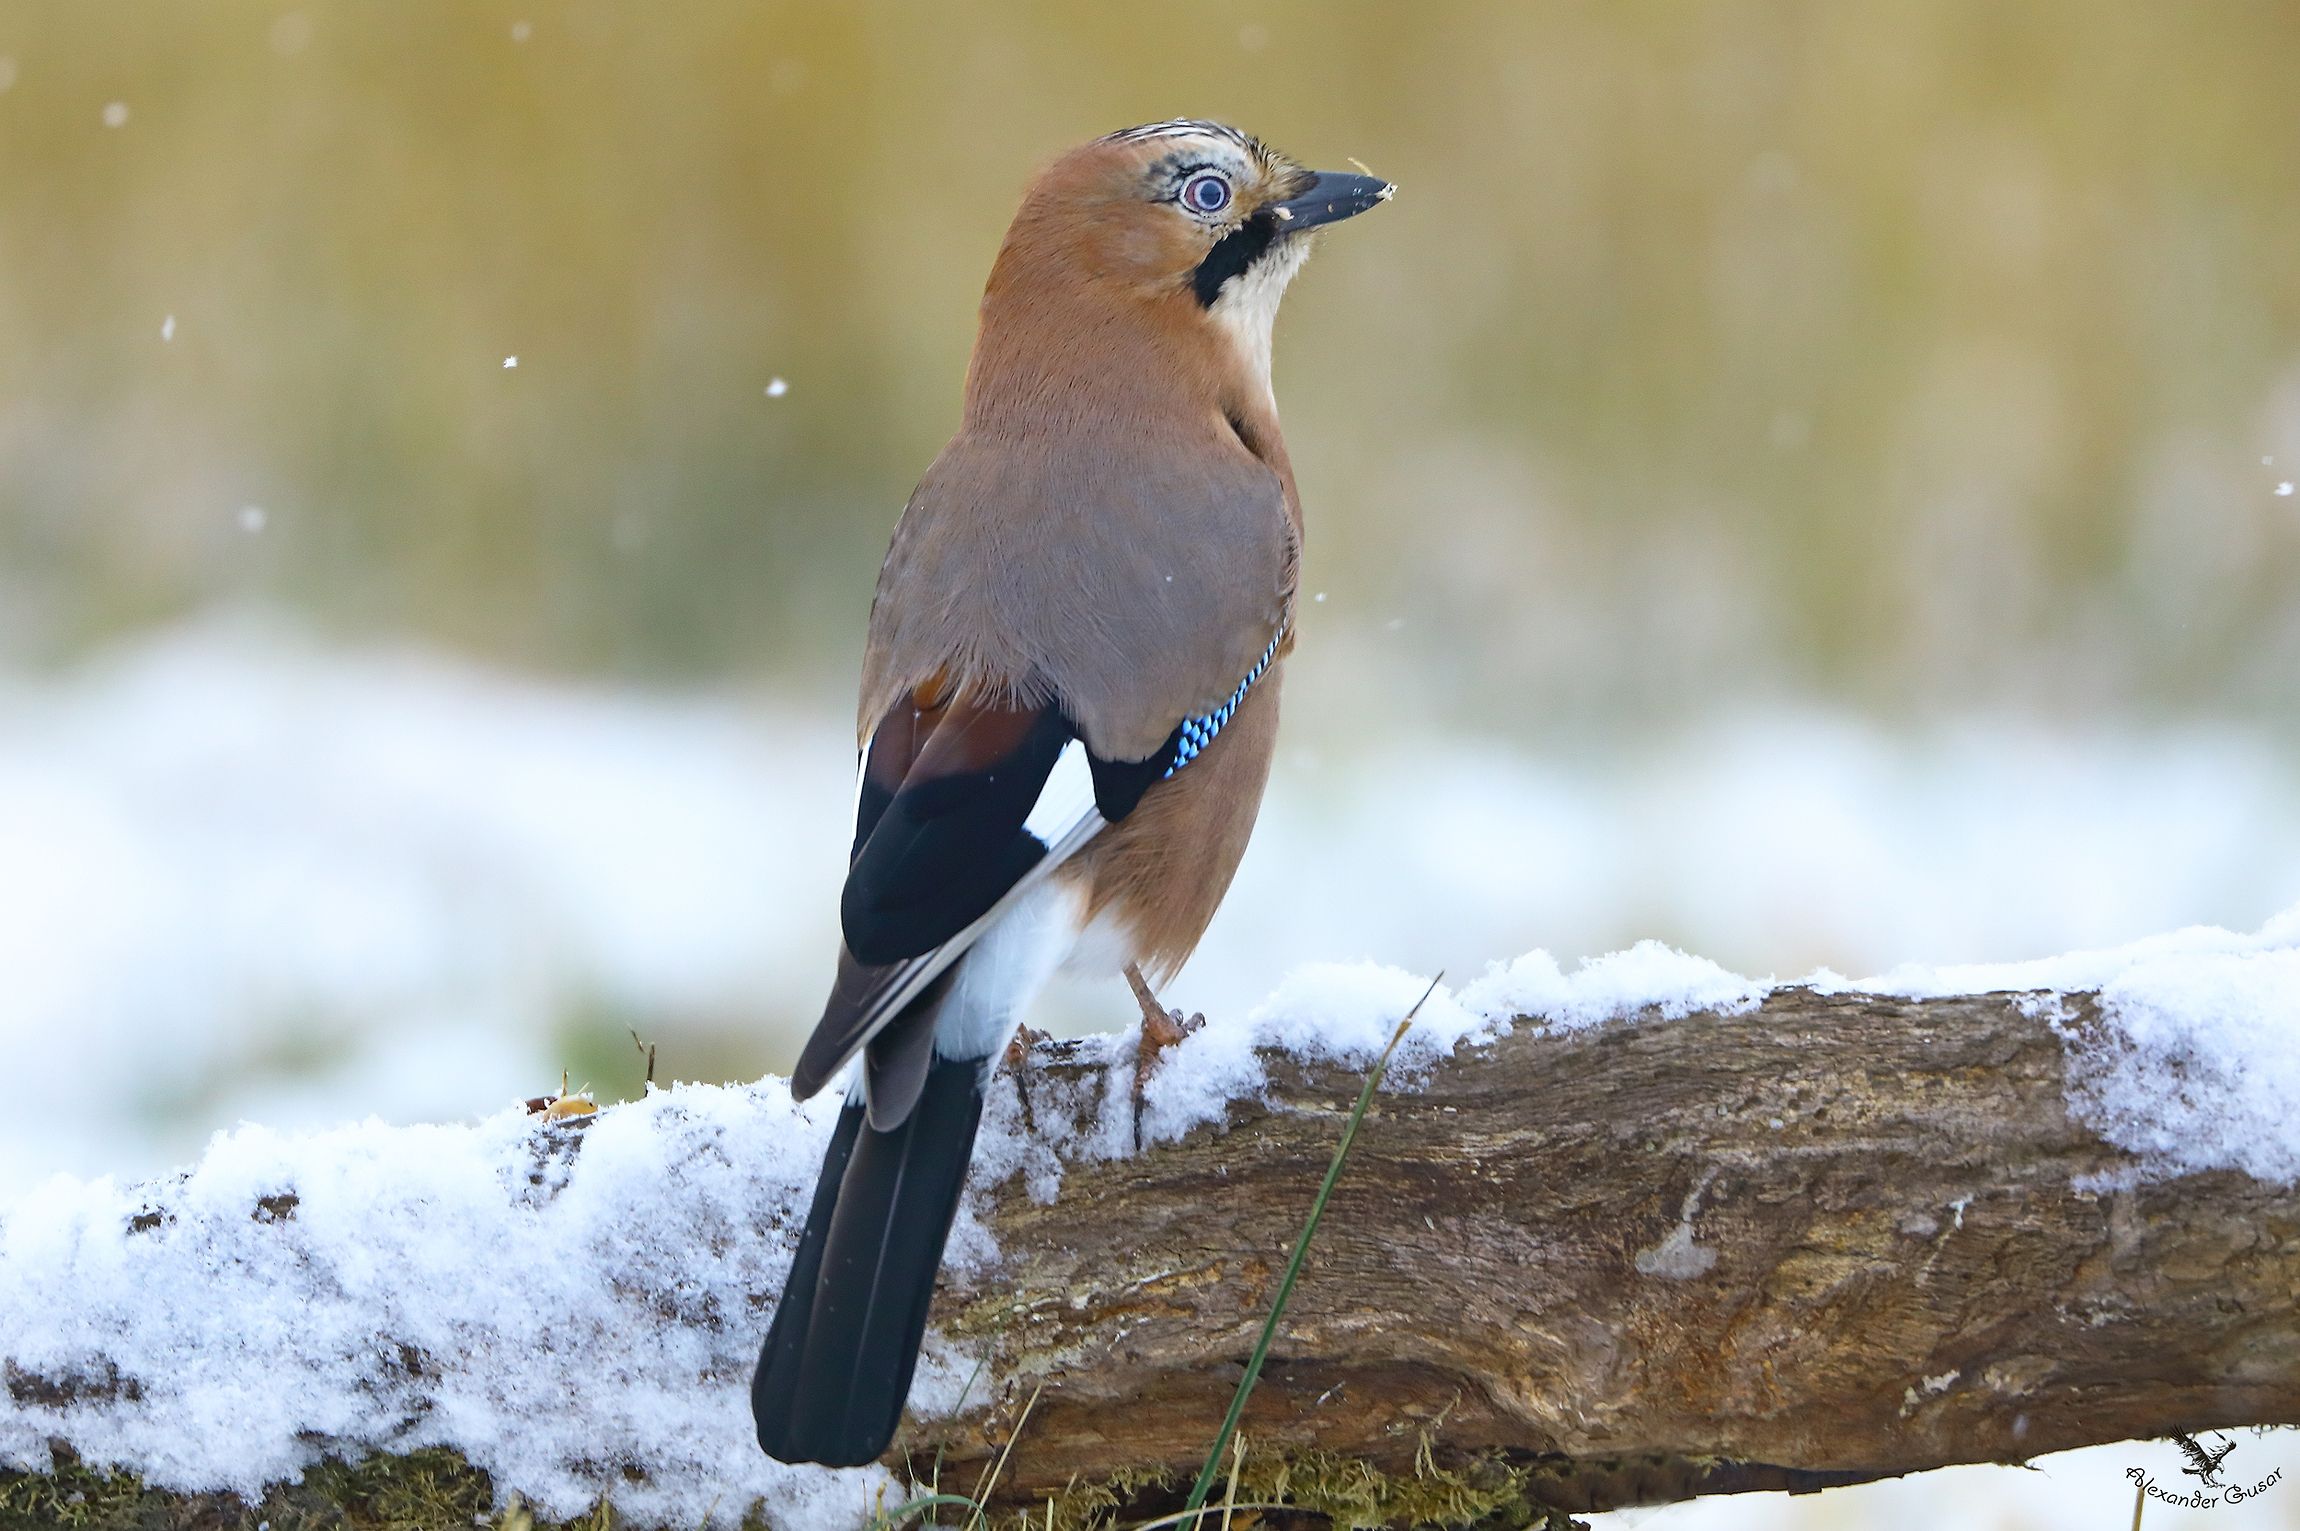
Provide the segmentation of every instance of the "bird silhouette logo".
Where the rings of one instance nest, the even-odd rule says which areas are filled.
[[[2183,1474],[2198,1477],[2201,1486],[2215,1488],[2222,1487],[2218,1474],[2224,1461],[2234,1451],[2236,1443],[2223,1437],[2217,1450],[2209,1450],[2191,1436],[2176,1432],[2173,1437],[2190,1464],[2182,1469]]]

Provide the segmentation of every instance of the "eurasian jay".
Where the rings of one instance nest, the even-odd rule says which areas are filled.
[[[759,1443],[778,1460],[859,1466],[887,1449],[903,1408],[992,1070],[1035,994],[1056,970],[1172,974],[1196,945],[1227,888],[1251,832],[1272,759],[1283,663],[1292,646],[1302,517],[1270,385],[1273,316],[1317,229],[1374,207],[1394,189],[1371,175],[1307,172],[1246,133],[1212,121],[1178,120],[1126,129],[1067,152],[1036,178],[1007,233],[986,285],[959,429],[904,509],[878,579],[861,682],[859,789],[835,986],[791,1079],[794,1097],[810,1097],[861,1054],[752,1384]]]

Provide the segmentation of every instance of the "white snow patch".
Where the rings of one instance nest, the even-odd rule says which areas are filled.
[[[2300,944],[2300,905],[2274,917],[2258,932],[2238,933],[2211,926],[2193,926],[2115,946],[2082,950],[2045,958],[2012,962],[1953,965],[1902,964],[1877,976],[1855,981],[1822,972],[1800,981],[1825,992],[1854,992],[1925,998],[1997,992],[2052,991],[2067,992],[2099,990],[2135,969],[2164,963],[2179,964],[2196,958],[2224,954],[2237,955],[2289,949]]]
[[[1144,1143],[1170,1140],[1203,1123],[1224,1121],[1230,1102],[1261,1097],[1269,1081],[1257,1049],[1278,1049],[1307,1061],[1369,1066],[1387,1044],[1397,1025],[1431,986],[1428,978],[1364,961],[1352,964],[1314,964],[1294,970],[1269,998],[1242,1017],[1216,1016],[1165,1056],[1143,1090],[1141,1131]],[[1467,1009],[1441,984],[1426,1000],[1394,1058],[1393,1077],[1408,1082],[1462,1043],[1490,1040],[1507,1028]]]
[[[2023,992],[2039,996],[2038,1009],[2054,1018],[2068,1055],[2068,1102],[2072,1114],[2113,1144],[2139,1156],[2142,1178],[2232,1168],[2259,1179],[2288,1184],[2300,1179],[2300,1132],[2289,1104],[2300,1095],[2300,906],[2248,934],[2200,925],[2130,943],[2026,962],[1945,967],[1906,965],[1857,983],[1824,974],[1806,981],[1825,992],[1867,992],[1919,998],[1993,992]],[[2068,1024],[2056,996],[2085,990],[2099,994],[2100,1025]]]
[[[1239,1020],[1218,1016],[1163,1058],[1143,1093],[1143,1142],[1168,1141],[1203,1123],[1224,1121],[1230,1102],[1261,1097],[1268,1082],[1258,1051],[1273,1048],[1306,1061],[1368,1067],[1417,1000],[1430,991],[1394,1058],[1384,1088],[1411,1088],[1462,1045],[1490,1042],[1508,1033],[1517,1020],[1533,1020],[1555,1030],[1575,1030],[1646,1013],[1673,1020],[1702,1009],[1739,1010],[1760,1002],[1771,987],[1648,940],[1626,951],[1586,960],[1568,975],[1547,952],[1537,951],[1491,969],[1457,993],[1442,984],[1430,990],[1430,979],[1376,963],[1312,964],[1293,971],[1267,1000]]]
[[[0,1395],[0,1462],[45,1470],[56,1438],[93,1463],[129,1466],[163,1488],[256,1493],[328,1456],[450,1445],[553,1517],[573,1517],[604,1496],[640,1524],[734,1525],[759,1501],[775,1526],[851,1527],[865,1520],[885,1473],[784,1467],[763,1457],[752,1438],[746,1386],[838,1101],[794,1105],[780,1080],[748,1088],[685,1086],[602,1112],[581,1127],[545,1127],[515,1109],[465,1127],[358,1125],[300,1137],[251,1126],[216,1136],[201,1164],[172,1180],[136,1187],[59,1177],[0,1211],[0,1352],[21,1374],[108,1391],[56,1406]],[[955,1392],[963,1361],[938,1346],[923,1370],[922,1402]]]
[[[1627,950],[1587,959],[1568,977],[1545,950],[1492,966],[1484,977],[1464,991],[1463,1002],[1490,1020],[1539,1019],[1551,1030],[1575,1030],[1651,1010],[1670,1020],[1700,1011],[1738,1012],[1762,1002],[1773,986],[1772,981],[1747,978],[1651,939]]]
[[[2289,1184],[2300,1179],[2300,1131],[2295,1130],[2292,1103],[2300,1097],[2300,948],[2246,953],[2209,953],[2137,964],[2102,987],[2101,1002],[2110,1030],[2064,1029],[2069,1051],[2069,1097],[2073,1109],[2108,1140],[2142,1157],[2146,1175],[2234,1168],[2263,1181]]]

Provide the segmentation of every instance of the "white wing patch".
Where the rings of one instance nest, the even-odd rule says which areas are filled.
[[[847,821],[849,828],[850,837],[859,831],[862,800],[868,773],[871,751],[876,737],[866,741],[858,753],[858,761],[854,795]]]
[[[1108,824],[1096,806],[1089,758],[1083,742],[1074,738],[1065,745],[1022,828],[1046,848],[1046,855],[1008,890],[989,911],[940,946],[895,965],[888,974],[886,986],[871,999],[854,1035],[853,1051],[857,1051],[899,1014],[904,1007],[1042,884],[1051,873],[1091,841]]]
[[[1051,850],[1084,815],[1098,815],[1088,754],[1083,741],[1074,737],[1065,744],[1023,825],[1024,831]]]

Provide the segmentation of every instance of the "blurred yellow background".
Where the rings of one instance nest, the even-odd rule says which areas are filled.
[[[1539,737],[1648,721],[1732,687],[1813,690],[1884,710],[1959,705],[2275,714],[2300,663],[2300,505],[2273,492],[2300,460],[2300,11],[2242,5],[981,5],[223,4],[8,4],[0,9],[0,642],[40,663],[217,601],[280,603],[342,635],[410,634],[542,671],[654,678],[758,678],[844,701],[875,563],[906,490],[952,426],[980,281],[1024,179],[1057,148],[1114,126],[1186,112],[1234,119],[1314,164],[1361,157],[1404,188],[1384,215],[1331,240],[1282,320],[1279,389],[1313,524],[1313,579],[1332,593],[1298,670],[1320,699]]]

